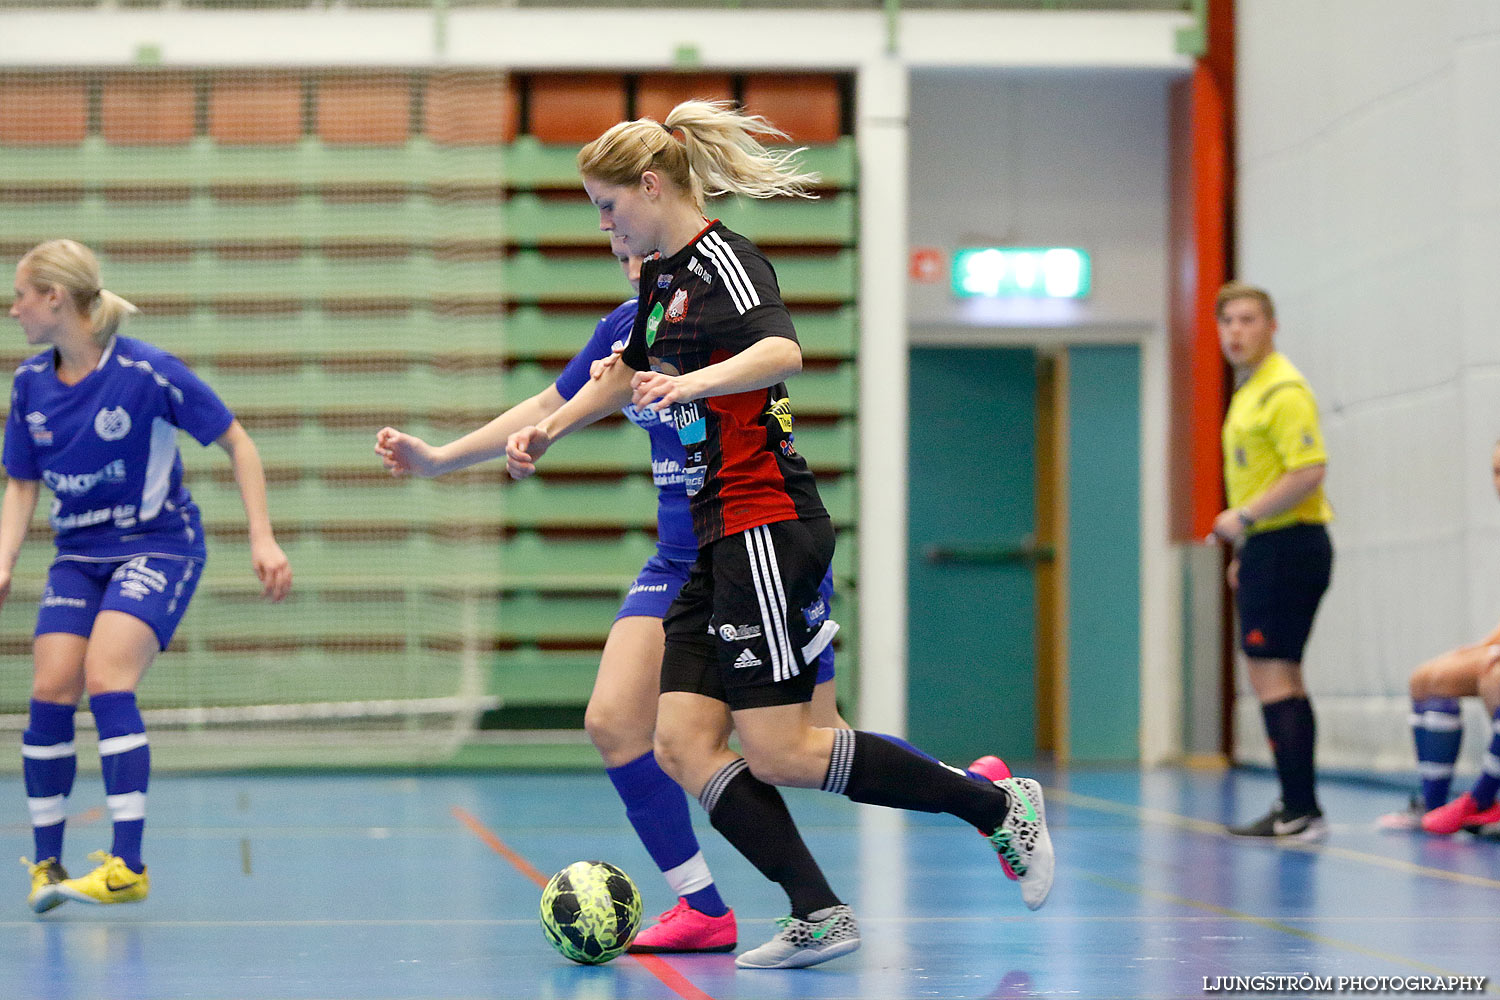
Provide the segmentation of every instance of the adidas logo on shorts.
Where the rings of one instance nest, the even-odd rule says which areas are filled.
[[[733,664],[734,668],[739,669],[761,666],[762,662],[759,658],[755,657],[750,650],[746,647],[735,660]]]

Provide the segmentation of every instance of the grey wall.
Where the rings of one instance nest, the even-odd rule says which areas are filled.
[[[1500,620],[1500,508],[1488,474],[1490,448],[1500,431],[1500,137],[1500,4],[1470,0],[1257,0],[1239,3],[1238,276],[1269,288],[1279,303],[1281,348],[1302,368],[1319,396],[1330,458],[1327,488],[1337,514],[1335,576],[1307,654],[1306,671],[1319,716],[1322,763],[1349,766],[1413,767],[1406,720],[1406,678],[1420,661],[1456,644],[1478,640]],[[1237,726],[1245,755],[1266,757],[1259,715],[1243,696]],[[1468,726],[1470,754],[1482,734]]]
[[[909,315],[914,325],[993,324],[1012,326],[1096,325],[1162,328],[1165,321],[1167,198],[1166,74],[1145,72],[913,71],[910,112],[911,245],[933,245],[948,251],[967,246],[1077,246],[1091,253],[1094,271],[1092,297],[1077,303],[1004,305],[952,299],[947,284],[911,286]]]

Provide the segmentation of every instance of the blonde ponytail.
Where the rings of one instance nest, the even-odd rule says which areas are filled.
[[[101,345],[106,344],[116,333],[127,316],[137,313],[138,308],[118,295],[101,287],[99,263],[95,254],[84,244],[69,239],[58,239],[40,243],[21,258],[20,265],[33,287],[42,290],[58,287],[67,292],[79,314],[90,321],[92,337]]]
[[[807,188],[819,182],[818,174],[801,172],[795,159],[805,149],[769,150],[756,139],[756,135],[784,139],[788,137],[762,116],[736,111],[730,103],[691,100],[675,106],[662,124],[648,118],[617,124],[579,151],[578,164],[581,175],[617,185],[635,184],[647,169],[658,170],[679,186],[701,210],[705,199],[730,193],[760,199],[782,196],[816,198]]]
[[[90,315],[95,340],[102,345],[107,343],[116,333],[126,318],[139,312],[138,307],[113,292],[100,288]]]

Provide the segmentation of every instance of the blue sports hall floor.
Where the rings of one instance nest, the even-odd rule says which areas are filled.
[[[650,916],[673,903],[602,774],[470,774],[423,776],[158,776],[152,783],[146,842],[154,889],[146,903],[96,908],[70,902],[39,918],[25,907],[26,874],[16,866],[0,927],[0,996],[28,1000],[161,1000],[165,998],[423,998],[579,998],[738,998],[1196,998],[1224,993],[1294,996],[1353,991],[1397,996],[1438,977],[1486,977],[1484,993],[1500,990],[1500,844],[1463,837],[1445,840],[1376,831],[1372,821],[1404,800],[1398,792],[1366,785],[1326,783],[1321,793],[1334,830],[1322,847],[1285,847],[1234,840],[1219,832],[1219,821],[1258,814],[1275,795],[1273,778],[1258,772],[1076,770],[1042,774],[1059,862],[1054,892],[1044,910],[1031,914],[975,832],[946,817],[896,814],[810,791],[790,793],[792,809],[836,890],[857,909],[864,937],[861,951],[811,970],[737,971],[730,955],[622,958],[602,967],[574,966],[551,950],[537,925],[538,879],[578,859],[609,859],[637,878]],[[768,938],[786,902],[704,824],[699,832],[721,888],[739,916],[742,947]],[[87,851],[109,846],[97,776],[78,782],[65,861],[76,874],[88,869]],[[0,845],[15,857],[31,852],[20,779],[5,776]]]

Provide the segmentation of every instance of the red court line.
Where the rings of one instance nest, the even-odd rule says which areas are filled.
[[[544,875],[522,857],[511,849],[480,821],[467,811],[456,805],[451,810],[453,815],[482,841],[540,888],[545,888],[549,878]]]
[[[549,879],[507,845],[478,819],[460,806],[451,806],[451,814],[483,842],[539,887],[544,887]],[[683,1000],[716,1000],[712,996],[699,989],[679,971],[657,955],[632,955],[625,956],[634,960],[651,973]]]
[[[634,959],[685,1000],[715,1000],[711,996],[698,988],[680,972],[659,956],[652,954],[632,955],[627,956]]]

